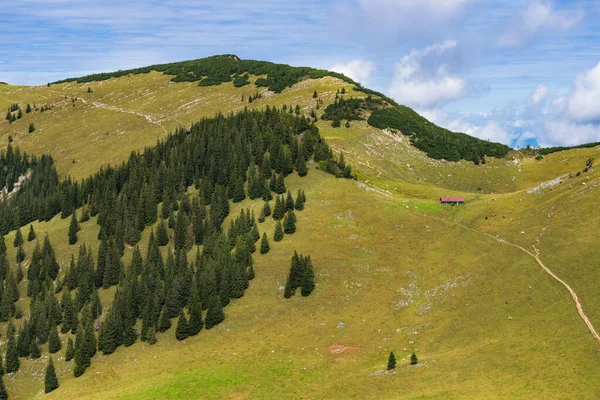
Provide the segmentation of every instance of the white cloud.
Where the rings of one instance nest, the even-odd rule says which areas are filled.
[[[584,14],[582,10],[554,10],[552,3],[541,0],[533,0],[529,4],[526,10],[516,18],[510,28],[505,34],[501,36],[498,43],[502,46],[518,46],[540,33],[545,31],[566,32],[572,28],[583,18]]]
[[[376,44],[387,43],[400,40],[404,42],[408,40],[421,41],[439,37],[456,26],[461,26],[461,21],[468,16],[466,12],[468,4],[477,2],[478,0],[360,0],[343,1],[339,0],[335,14],[338,21],[345,21],[340,26],[343,30],[345,25],[349,33],[364,35],[365,33],[376,39]]]
[[[569,146],[578,145],[583,143],[600,142],[600,125],[590,124],[580,124],[565,120],[552,120],[544,123],[544,128],[542,132],[539,132],[536,138],[539,144],[543,147],[554,146],[558,145]]]
[[[336,64],[330,68],[333,71],[341,73],[360,83],[364,86],[368,86],[372,72],[375,70],[375,65],[370,61],[358,60],[354,60],[350,62],[345,64],[341,63]]]
[[[573,88],[570,94],[566,99],[566,111],[569,117],[578,122],[600,122],[600,61],[595,67],[577,76],[574,82]]]
[[[450,101],[464,96],[467,85],[465,81],[451,73],[454,67],[452,60],[458,44],[452,40],[430,46],[418,50],[413,50],[397,63],[388,93],[399,102],[418,107],[429,108],[442,105]]]
[[[542,84],[539,84],[534,90],[529,100],[529,104],[532,105],[536,105],[546,97],[548,93],[548,87]]]

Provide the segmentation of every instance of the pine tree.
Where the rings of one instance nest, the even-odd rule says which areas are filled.
[[[28,104],[26,106],[26,113],[30,113],[32,110],[31,106],[32,105]]]
[[[3,359],[2,355],[0,355],[0,377],[5,375],[5,370],[4,366]]]
[[[202,304],[195,282],[192,288],[192,293],[190,298],[189,313],[190,314],[188,328],[188,332],[189,336],[194,336],[198,334],[202,329],[204,325],[202,314]]]
[[[185,339],[187,338],[189,334],[188,329],[188,322],[182,310],[179,315],[179,317],[176,328],[176,339],[180,341]]]
[[[74,345],[72,338],[68,338],[67,342],[67,346],[65,356],[65,361],[69,362],[70,361],[72,360],[75,352]]]
[[[244,183],[245,183],[242,177],[240,176],[234,180],[234,185],[233,196],[232,201],[235,202],[233,203],[240,202],[246,198],[246,196],[244,188]]]
[[[33,133],[36,129],[34,124],[32,121],[29,125],[28,130],[29,133]]]
[[[156,229],[155,240],[158,246],[164,246],[168,244],[169,242],[169,238],[166,223],[165,225],[164,219],[161,219]]]
[[[13,247],[17,248],[23,244],[24,242],[22,234],[20,229],[21,228],[17,229],[15,237],[13,243]]]
[[[28,235],[28,239],[27,237],[28,242],[30,242],[36,239],[36,234],[34,230],[33,226],[31,223],[30,228]]]
[[[66,333],[75,329],[76,329],[77,325],[74,307],[70,291],[67,287],[63,293],[61,302],[62,314],[63,312],[62,321],[61,332]]]
[[[261,242],[260,252],[261,254],[265,254],[269,252],[270,248],[268,240],[266,233],[263,233],[262,239]]]
[[[294,213],[293,210],[291,210],[287,212],[287,213],[284,220],[284,233],[287,234],[292,234],[296,232],[296,218]]]
[[[41,349],[39,345],[37,340],[33,339],[30,344],[29,352],[30,354],[31,359],[37,359],[41,357]]]
[[[277,196],[276,199],[275,206],[272,214],[273,218],[277,220],[281,220],[284,216],[286,211],[285,204],[283,199],[282,196]]]
[[[413,352],[410,359],[410,364],[412,365],[416,365],[418,363],[418,359],[416,354],[414,353],[416,352]]]
[[[277,220],[276,223],[274,233],[274,241],[277,242],[281,241],[283,238],[284,234],[282,225],[280,220]]]
[[[316,89],[313,94],[313,98],[315,98],[315,100],[318,96]]]
[[[53,354],[59,351],[62,347],[57,328],[56,326],[53,326],[50,331],[49,340],[49,351],[52,355]]]
[[[388,359],[387,366],[387,370],[391,370],[395,368],[396,366],[396,360],[395,356],[393,352],[390,352]]]
[[[59,387],[59,383],[55,372],[55,369],[52,358],[51,356],[45,373],[45,393],[49,393],[58,388]]]
[[[78,240],[77,233],[79,229],[79,227],[76,216],[76,212],[74,211],[73,211],[70,222],[68,236],[70,246],[71,245],[75,244]]]

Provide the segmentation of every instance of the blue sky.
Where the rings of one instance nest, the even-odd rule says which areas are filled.
[[[233,53],[241,57],[333,69],[341,72],[412,107],[440,125],[480,137],[519,146],[529,143],[544,145],[570,145],[600,140],[600,1],[518,0],[423,0],[271,1],[209,1],[105,0],[101,2],[61,0],[23,0],[11,7],[0,25],[4,44],[0,48],[0,80],[15,84],[39,84],[58,79],[86,74],[203,57],[216,54]]]

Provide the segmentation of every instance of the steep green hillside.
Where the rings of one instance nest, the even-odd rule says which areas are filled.
[[[58,334],[63,348],[52,355],[61,387],[48,395],[43,394],[49,344],[41,345],[41,357],[23,356],[18,372],[3,375],[11,399],[50,398],[113,399],[286,398],[595,398],[600,393],[598,341],[581,319],[568,289],[542,268],[534,256],[576,293],[583,311],[597,330],[600,326],[597,280],[599,219],[594,218],[600,186],[598,167],[584,170],[589,159],[600,159],[598,145],[546,154],[542,159],[438,128],[410,110],[334,74],[220,56],[214,58],[73,79],[42,87],[0,86],[0,104],[18,104],[23,110],[20,120],[0,122],[0,140],[37,158],[0,156],[0,179],[14,185],[26,170],[33,171],[20,192],[1,205],[21,205],[2,214],[1,226],[33,216],[37,238],[28,242],[29,223],[22,228],[24,260],[18,265],[15,229],[5,235],[7,268],[0,296],[0,317],[8,316],[18,332],[39,332],[42,313],[36,304],[65,292],[82,244],[88,245],[94,260],[114,258],[101,265],[123,267],[95,282],[103,313],[90,326],[102,331],[102,349],[106,349],[107,320],[118,324],[117,310],[131,290],[136,245],[145,261],[138,279],[146,310],[150,293],[160,299],[157,313],[177,303],[189,287],[205,287],[203,271],[214,271],[219,301],[227,302],[224,321],[185,340],[176,340],[177,311],[170,320],[172,327],[150,339],[145,310],[136,320],[122,313],[124,331],[137,333],[133,346],[118,345],[110,355],[99,350],[82,376],[74,377],[74,361],[65,361],[67,339],[77,337],[70,331]],[[302,211],[295,209],[296,232],[274,241],[276,223],[271,215],[256,224],[259,236],[266,232],[271,250],[260,255],[260,239],[251,262],[244,255],[253,228],[238,221],[224,242],[213,238],[220,225],[225,233],[243,210],[260,220],[265,192],[256,181],[270,186],[269,168],[282,177],[295,200],[300,189],[307,197]],[[311,257],[316,287],[309,296],[283,297],[294,251]],[[53,262],[35,260],[37,240],[42,244],[46,233],[53,246],[59,279],[52,279]],[[80,225],[76,244],[68,244],[72,212],[93,214]],[[167,246],[153,247],[149,236],[157,234],[162,217],[169,222]],[[447,195],[465,196],[464,207],[440,207],[438,198]],[[8,322],[1,321],[0,353],[7,367]],[[71,292],[74,300],[92,276],[76,266],[80,278]],[[389,351],[394,351],[399,362],[395,370],[385,371]],[[338,178],[326,171],[342,175],[348,164],[358,180]],[[457,157],[432,157],[431,151],[456,151]],[[253,270],[254,279],[242,279],[240,264]],[[237,113],[236,117],[201,120],[219,113]],[[47,175],[57,179],[33,195]],[[105,258],[99,253],[102,238],[110,250]],[[487,161],[475,166],[472,149]],[[11,311],[10,295],[16,285],[18,297]],[[47,160],[41,163],[41,154],[51,154],[57,169]],[[130,155],[166,140],[143,155]],[[420,360],[416,366],[409,366],[413,350]],[[25,329],[35,314],[36,330]],[[192,315],[191,304],[182,308],[187,318]],[[19,268],[25,277],[16,284]],[[122,248],[122,259],[112,257]]]

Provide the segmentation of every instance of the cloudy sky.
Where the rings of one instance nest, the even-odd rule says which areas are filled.
[[[341,72],[414,108],[433,121],[448,128],[516,146],[528,143],[543,145],[570,145],[600,140],[600,0],[528,0],[362,0],[232,1],[105,0],[101,2],[65,0],[22,0],[5,10],[7,14],[0,23],[3,41],[0,51],[0,80],[15,84],[42,84],[48,81],[85,74],[203,57],[216,54],[233,53],[241,57],[331,69]]]

